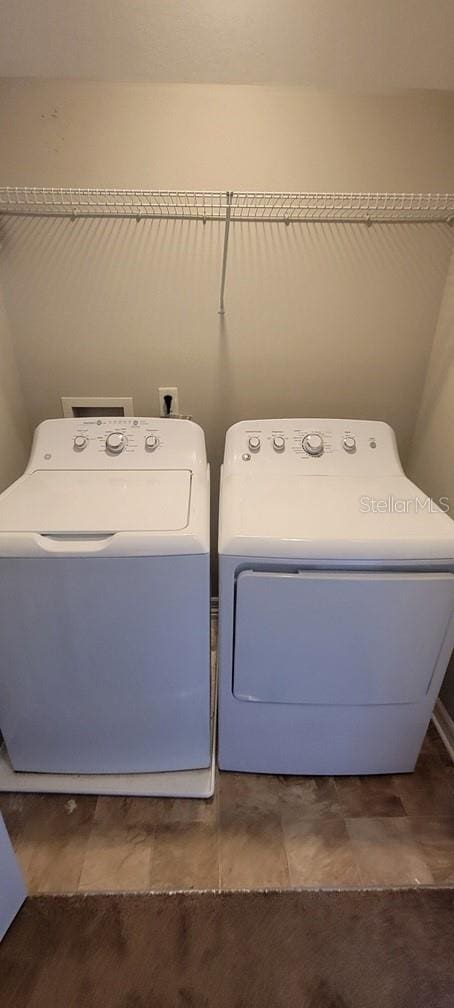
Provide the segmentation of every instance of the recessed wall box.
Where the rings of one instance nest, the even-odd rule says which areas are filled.
[[[71,418],[99,416],[130,416],[134,415],[133,401],[132,397],[90,397],[76,396],[74,397],[61,397],[62,411],[64,417]]]

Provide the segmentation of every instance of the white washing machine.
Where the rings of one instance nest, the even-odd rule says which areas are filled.
[[[227,432],[220,496],[219,763],[224,770],[322,775],[404,772],[413,770],[454,643],[454,522],[407,479],[400,464],[394,434],[386,423],[352,420],[300,419],[240,422]]]
[[[0,496],[0,727],[14,771],[42,774],[145,774],[207,768],[211,759],[210,694],[209,479],[204,434],[195,423],[182,420],[126,417],[121,419],[47,420],[36,429],[30,460],[24,475]]]

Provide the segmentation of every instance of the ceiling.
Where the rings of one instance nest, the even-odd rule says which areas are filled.
[[[454,0],[243,0],[53,0],[0,0],[0,76],[163,82],[272,83],[298,84],[378,92],[400,89],[454,89]]]

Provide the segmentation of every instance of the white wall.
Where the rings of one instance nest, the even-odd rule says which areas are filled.
[[[454,258],[453,254],[446,284],[436,333],[410,456],[410,472],[415,482],[422,486],[435,500],[445,496],[449,499],[451,515],[454,519]],[[454,719],[454,658],[441,691],[443,701]]]
[[[0,491],[21,474],[26,463],[30,439],[30,433],[25,408],[8,324],[0,290]]]

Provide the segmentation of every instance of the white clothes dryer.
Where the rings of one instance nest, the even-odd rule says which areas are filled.
[[[413,770],[454,643],[454,521],[407,479],[400,464],[393,430],[384,422],[312,419],[241,421],[227,432],[220,494],[219,767],[239,771],[305,774],[374,774]]]
[[[211,758],[210,686],[209,479],[204,434],[196,424],[183,420],[126,417],[94,419],[44,421],[37,429],[26,473],[0,496],[0,727],[14,771],[42,774],[144,774],[209,767]]]

